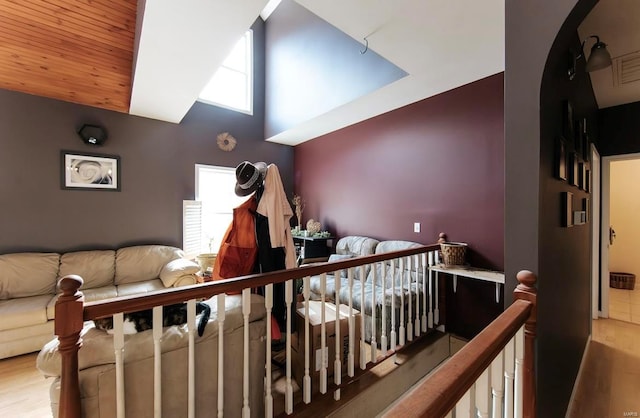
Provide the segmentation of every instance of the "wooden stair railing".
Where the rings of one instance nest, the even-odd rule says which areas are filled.
[[[536,277],[531,271],[521,271],[516,275],[519,283],[514,292],[514,302],[495,320],[410,393],[403,398],[392,408],[385,413],[384,417],[427,417],[432,418],[449,416],[458,403],[492,364],[494,360],[514,337],[524,327],[524,347],[521,389],[518,381],[518,359],[516,359],[515,405],[511,415],[508,411],[509,402],[494,404],[493,416],[510,416],[532,418],[536,418],[535,373],[535,349],[537,302]],[[471,414],[467,408],[464,412],[464,416],[488,417],[488,412],[477,410],[473,404]],[[520,395],[521,401],[517,402]]]
[[[244,290],[279,283],[288,283],[289,287],[293,281],[299,279],[307,280],[312,276],[358,268],[367,264],[379,263],[401,258],[417,257],[426,260],[426,252],[434,253],[440,249],[439,243],[399,251],[353,258],[335,262],[304,266],[294,269],[270,272],[182,287],[150,292],[143,295],[124,296],[102,301],[85,303],[83,295],[80,289],[83,283],[82,278],[74,275],[66,276],[60,280],[59,285],[62,294],[57,301],[55,309],[55,332],[60,342],[59,349],[62,364],[59,411],[59,418],[80,418],[82,413],[80,397],[78,361],[78,352],[82,345],[81,332],[85,321],[149,309],[198,299],[209,298],[227,293],[237,293]],[[427,265],[422,263],[423,275],[427,276]],[[389,350],[390,355],[395,350]]]

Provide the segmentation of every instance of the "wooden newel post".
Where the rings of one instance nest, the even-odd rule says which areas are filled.
[[[523,378],[523,416],[526,418],[536,418],[536,396],[535,373],[535,344],[537,320],[537,290],[535,286],[537,279],[533,273],[524,269],[517,274],[517,279],[519,283],[514,291],[514,299],[524,300],[532,303],[532,308],[529,316],[524,325],[524,355]]]
[[[58,299],[55,306],[55,332],[59,341],[59,350],[61,357],[61,382],[58,417],[63,418],[81,418],[81,407],[78,368],[78,352],[82,344],[80,333],[83,327],[83,310],[84,296],[78,289],[83,285],[83,279],[78,275],[69,275],[62,278],[58,284],[59,288],[63,293]]]

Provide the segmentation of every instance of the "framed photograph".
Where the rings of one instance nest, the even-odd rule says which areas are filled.
[[[572,204],[573,194],[570,192],[561,192],[561,225],[564,227],[573,227],[573,209]]]
[[[578,173],[577,171],[578,179],[578,186],[579,188],[584,190],[585,186],[585,184],[586,166],[584,162],[578,162]]]
[[[555,174],[556,178],[567,181],[567,168],[566,145],[562,139],[558,138],[556,141],[555,162]]]
[[[567,172],[568,174],[567,179],[568,183],[575,186],[579,186],[579,171],[578,158],[576,152],[569,152],[567,156],[568,156],[567,161]]]
[[[574,127],[573,110],[571,102],[567,100],[562,102],[563,110],[562,122],[563,130],[563,135],[568,142],[573,143],[574,141]]]
[[[584,181],[584,191],[587,191],[585,192],[590,193],[590,189],[591,181],[590,176],[591,172],[589,168],[586,168],[585,170]]]
[[[583,130],[583,120],[575,120],[574,123],[574,145],[575,151],[581,158],[583,154],[583,135],[584,137]]]
[[[585,223],[588,223],[590,219],[590,211],[589,198],[583,198],[582,201],[582,210],[585,214]]]
[[[63,150],[61,153],[61,188],[69,190],[96,190],[119,191],[121,187],[120,180],[120,156],[97,154],[89,154]]]

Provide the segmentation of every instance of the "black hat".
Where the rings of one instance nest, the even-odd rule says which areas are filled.
[[[245,161],[236,166],[236,179],[235,194],[238,196],[246,196],[256,191],[263,182],[267,169],[266,163],[262,162],[258,162],[254,164],[247,161]]]

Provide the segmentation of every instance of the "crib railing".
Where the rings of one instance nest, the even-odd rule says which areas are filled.
[[[451,417],[455,411],[455,417],[487,417],[532,418],[536,416],[534,357],[535,351],[537,290],[534,286],[537,280],[534,274],[528,271],[520,271],[517,276],[519,283],[514,292],[514,302],[495,320],[415,389],[386,413],[384,417]]]
[[[114,349],[116,365],[116,411],[119,418],[125,416],[123,347],[125,339],[123,332],[123,314],[153,308],[154,319],[161,319],[162,306],[187,301],[189,342],[188,417],[195,417],[195,377],[196,359],[194,353],[196,323],[195,300],[217,297],[218,311],[218,389],[217,400],[218,416],[222,417],[225,411],[223,392],[225,366],[222,361],[224,349],[224,320],[225,294],[242,292],[242,313],[244,320],[243,386],[236,389],[243,392],[242,417],[252,416],[249,401],[249,317],[251,313],[250,290],[264,286],[266,323],[270,325],[273,305],[273,284],[284,283],[287,318],[294,317],[294,282],[302,280],[302,297],[306,303],[305,329],[309,330],[308,313],[311,277],[321,277],[320,301],[322,308],[322,351],[326,349],[326,322],[324,318],[325,307],[328,302],[348,305],[348,353],[344,359],[339,345],[340,315],[336,315],[335,327],[337,334],[334,359],[323,358],[320,373],[320,394],[332,390],[336,401],[340,401],[340,388],[356,375],[354,341],[360,340],[360,369],[364,370],[383,359],[393,355],[403,346],[439,325],[438,295],[437,290],[438,273],[428,268],[438,262],[438,243],[394,252],[353,258],[332,263],[322,263],[291,269],[218,281],[148,293],[143,295],[122,297],[96,302],[84,303],[81,290],[82,280],[79,276],[65,276],[58,285],[63,293],[56,304],[55,332],[60,341],[59,350],[62,361],[59,414],[63,418],[76,418],[81,416],[78,362],[78,352],[83,344],[80,337],[84,321],[112,316],[114,324]],[[367,279],[366,270],[372,270],[373,285],[371,317],[371,337],[365,342],[365,291],[360,292],[360,335],[355,335],[354,285],[358,282],[363,290]],[[162,369],[160,344],[162,336],[161,320],[154,320],[151,342],[154,346],[154,416],[161,417]],[[291,361],[292,328],[288,320],[285,333],[286,359],[286,385],[283,410],[287,414],[292,414],[294,409]],[[274,402],[271,392],[271,328],[267,325],[264,400],[265,416],[274,416]],[[308,332],[305,332],[303,403],[311,403],[312,397],[310,358]],[[335,299],[327,299],[327,279],[333,277],[337,289]],[[339,289],[343,282],[349,290],[346,300],[341,300]],[[334,382],[329,384],[327,376],[331,362],[334,367]],[[348,364],[347,378],[343,381],[342,364],[345,360]],[[376,327],[378,314],[382,315],[380,336]],[[367,345],[371,347],[370,357],[365,351]],[[347,272],[345,280],[341,280],[343,270]],[[380,300],[380,313],[376,312]]]

